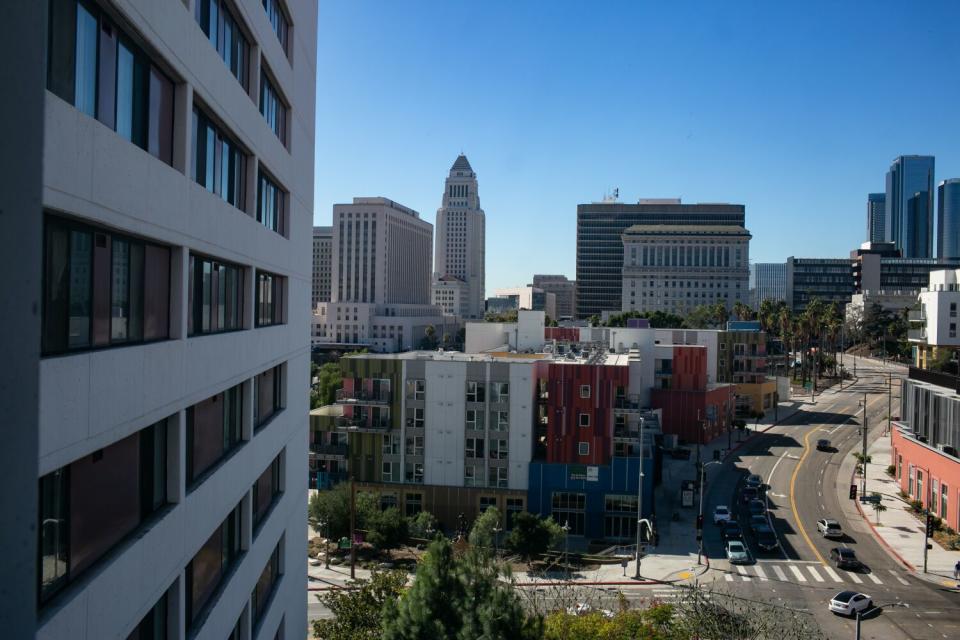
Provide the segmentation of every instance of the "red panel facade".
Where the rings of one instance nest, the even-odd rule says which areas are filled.
[[[705,389],[707,382],[707,350],[705,346],[697,345],[674,345],[673,350],[672,375],[671,388],[679,390],[700,390]]]
[[[626,388],[628,381],[628,368],[624,366],[555,363],[547,361],[537,368],[537,374],[548,394],[546,402],[546,462],[603,465],[609,464],[612,453],[613,413],[612,409],[618,388]],[[586,443],[588,450],[585,455],[580,455],[580,443]]]
[[[956,530],[960,528],[960,462],[948,455],[907,437],[897,428],[892,428],[891,433],[892,457],[891,461],[896,467],[895,475],[902,491],[908,494],[913,499],[919,500],[934,514],[943,519],[946,525]],[[920,482],[916,482],[919,474]]]
[[[578,327],[545,327],[545,340],[554,340],[570,342],[580,342],[580,331]]]
[[[728,405],[730,393],[726,385],[709,390],[651,389],[651,407],[663,410],[662,431],[666,434],[677,434],[682,441],[689,443],[705,443],[726,432],[729,412]],[[709,406],[714,406],[715,420],[707,420]]]

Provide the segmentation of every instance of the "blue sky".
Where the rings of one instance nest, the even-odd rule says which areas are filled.
[[[417,210],[433,223],[449,167],[462,149],[478,174],[481,203],[487,215],[487,290],[529,282],[533,273],[562,273],[574,278],[576,204],[597,200],[616,187],[625,203],[644,197],[681,197],[684,202],[732,202],[745,204],[753,262],[783,261],[787,256],[844,257],[864,239],[866,193],[884,190],[884,174],[896,154],[935,154],[937,180],[960,176],[960,2],[783,3],[779,2],[531,2],[488,0],[481,2],[367,2],[360,0],[320,1],[318,57],[315,224],[330,224],[332,205],[359,196],[386,196]]]

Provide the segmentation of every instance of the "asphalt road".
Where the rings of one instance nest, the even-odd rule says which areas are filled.
[[[960,638],[960,594],[916,578],[889,556],[860,517],[848,495],[853,467],[852,451],[860,451],[862,412],[858,406],[867,392],[869,438],[881,435],[887,413],[887,371],[895,371],[892,415],[898,415],[896,374],[904,375],[905,370],[870,365],[858,367],[859,381],[837,394],[827,393],[784,422],[741,448],[714,479],[707,491],[705,550],[711,558],[715,586],[737,594],[774,601],[812,614],[828,638],[853,638],[856,622],[833,615],[827,609],[827,600],[837,592],[848,589],[867,593],[879,607],[862,620],[862,638],[893,639],[897,638],[922,639]],[[749,472],[764,477],[771,520],[780,544],[775,551],[761,551],[747,531],[746,538],[754,559],[751,564],[731,567],[724,558],[724,548],[718,528],[711,525],[713,507],[721,503],[737,508],[745,531],[748,517],[736,502],[737,491]],[[841,571],[828,561],[831,547],[849,546],[865,566],[859,571]],[[840,540],[826,540],[817,532],[816,521],[823,516],[839,520],[846,536]],[[819,452],[814,445],[819,438],[830,439],[833,449]]]

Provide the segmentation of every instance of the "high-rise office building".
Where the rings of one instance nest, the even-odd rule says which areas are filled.
[[[620,311],[622,304],[623,232],[632,225],[728,225],[745,227],[745,209],[743,205],[731,204],[681,204],[679,199],[641,200],[636,204],[628,204],[612,201],[577,205],[576,315],[579,319],[601,314],[605,311]]]
[[[466,157],[461,153],[454,162],[445,181],[445,191],[436,217],[437,235],[435,250],[435,260],[434,281],[449,275],[465,283],[466,295],[465,318],[482,318],[484,314],[485,288],[485,213],[480,207],[477,177]]]
[[[885,232],[885,209],[886,193],[868,193],[866,218],[867,216],[867,241],[874,243],[884,242]]]
[[[306,636],[304,519],[308,401],[302,386],[309,373],[308,317],[313,188],[317,6],[307,1],[54,0],[37,32],[49,25],[43,130],[42,255],[20,265],[20,274],[40,292],[38,340],[30,345],[39,354],[38,455],[34,460],[38,491],[36,577],[30,584],[7,585],[9,591],[29,592],[39,606],[36,638],[301,638]]]
[[[556,294],[556,309],[557,319],[566,319],[573,318],[575,313],[575,301],[576,283],[561,275],[552,275],[534,274],[532,286],[538,288],[545,292]]]
[[[935,160],[933,156],[910,155],[897,157],[893,162],[886,176],[884,239],[895,244],[905,258],[926,258],[933,257],[934,176]]]
[[[755,263],[750,266],[750,279],[749,286],[751,293],[751,304],[754,309],[758,309],[763,301],[769,299],[776,301],[787,301],[786,268],[786,263]]]
[[[937,239],[938,247],[937,254],[938,258],[960,258],[960,177],[941,181],[938,187],[938,216]]]
[[[786,301],[789,308],[795,313],[800,313],[806,309],[807,304],[815,298],[827,305],[835,301],[840,308],[850,302],[854,289],[853,267],[850,259],[816,258],[797,258],[790,256],[786,263]]]
[[[329,302],[331,298],[332,266],[333,238],[333,226],[313,226],[312,302],[311,307],[315,309],[318,302]]]

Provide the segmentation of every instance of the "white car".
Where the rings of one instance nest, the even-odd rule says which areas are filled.
[[[727,543],[726,553],[727,559],[730,564],[746,564],[750,563],[750,555],[742,541],[736,540],[732,540]]]
[[[829,611],[842,615],[855,616],[858,612],[862,613],[873,607],[872,599],[868,595],[853,591],[841,591],[829,601]]]
[[[824,518],[817,521],[817,528],[819,533],[825,538],[842,538],[844,534],[842,532],[840,524],[836,520]]]
[[[731,520],[731,515],[729,507],[725,505],[719,505],[715,507],[713,514],[713,522],[718,525]]]

